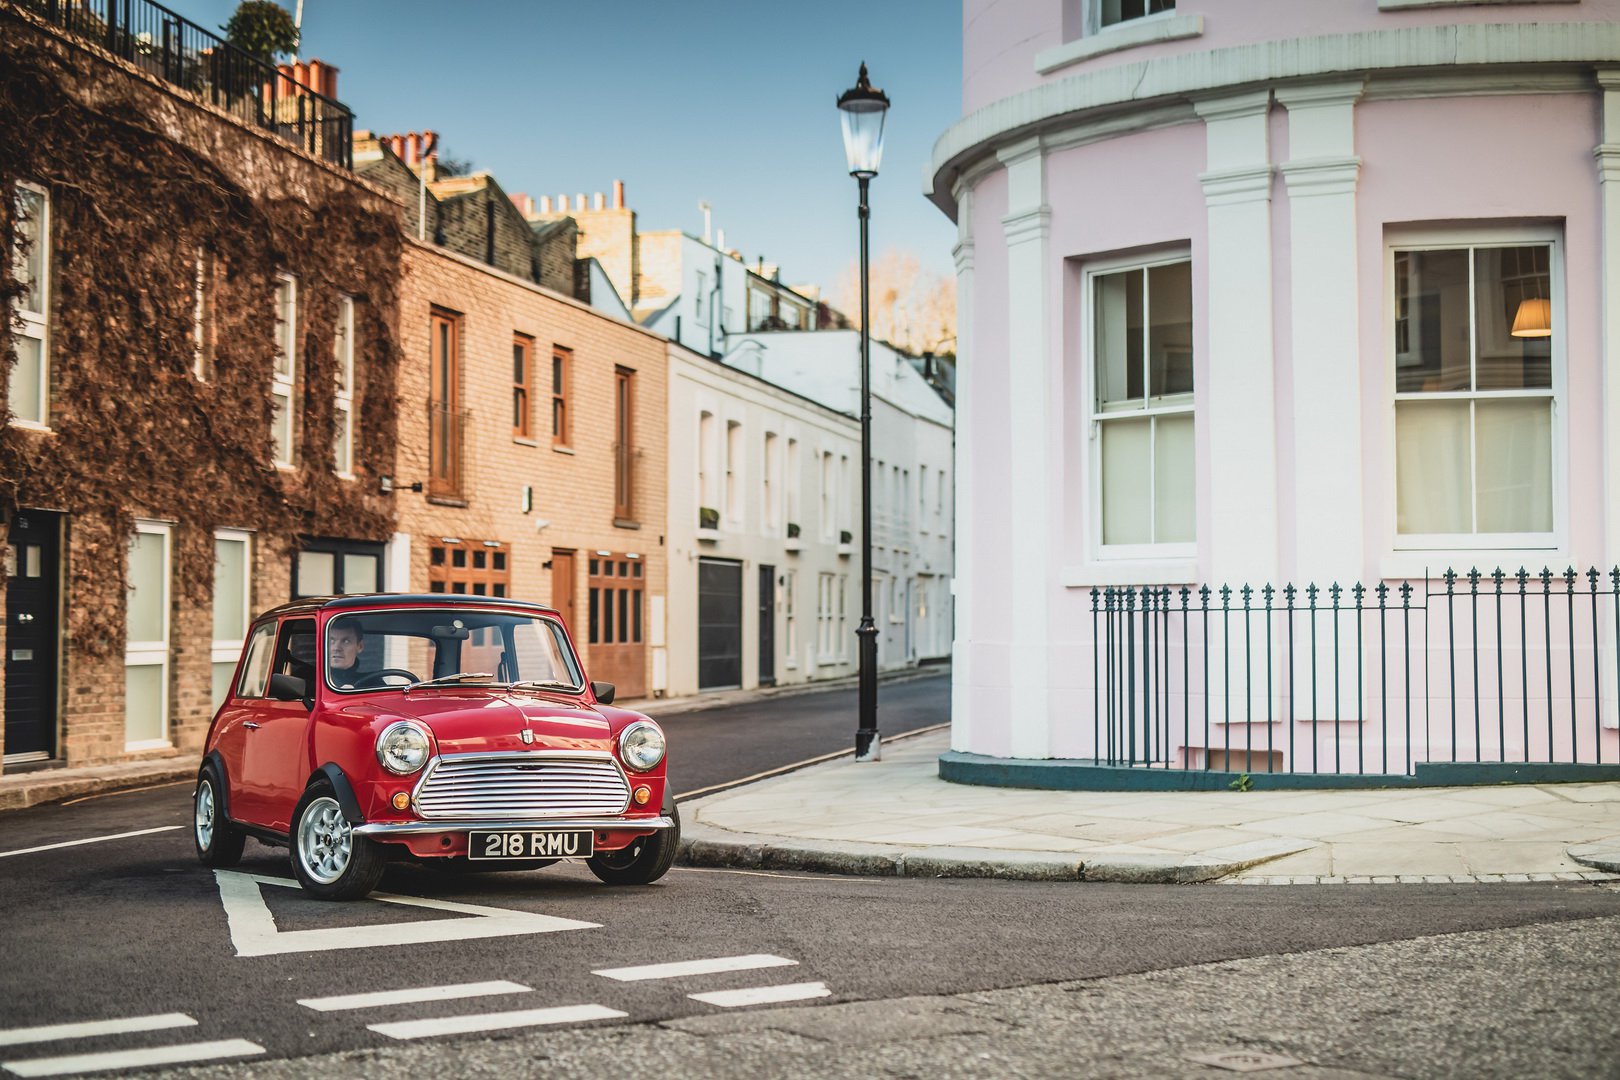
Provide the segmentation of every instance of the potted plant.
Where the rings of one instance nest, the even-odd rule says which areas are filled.
[[[699,528],[706,530],[719,530],[719,513],[716,508],[708,507],[699,507]]]

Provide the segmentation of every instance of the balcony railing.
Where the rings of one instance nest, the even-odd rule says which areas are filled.
[[[1256,774],[1427,776],[1440,783],[1460,765],[1505,779],[1541,776],[1571,778],[1590,766],[1620,762],[1620,569],[1530,573],[1446,572],[1439,580],[1396,584],[1219,588],[1124,587],[1091,590],[1094,649],[1091,738],[1097,765]]]
[[[200,100],[222,109],[243,124],[263,129],[329,163],[351,170],[353,165],[353,116],[348,108],[151,0],[19,0],[21,6],[51,23],[99,45]]]
[[[464,453],[465,433],[468,428],[469,410],[450,407],[438,401],[429,404],[429,473],[428,496],[459,501],[464,497]]]

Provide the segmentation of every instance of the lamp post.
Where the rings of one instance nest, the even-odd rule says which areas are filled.
[[[838,98],[846,156],[850,174],[857,179],[859,194],[860,339],[862,467],[862,613],[857,632],[859,665],[858,716],[855,749],[856,761],[879,761],[881,748],[877,720],[877,629],[872,618],[871,447],[870,349],[868,259],[869,181],[877,175],[881,159],[885,118],[890,103],[886,94],[870,85],[865,63],[861,63],[857,84]]]

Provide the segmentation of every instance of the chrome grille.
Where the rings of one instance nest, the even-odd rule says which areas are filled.
[[[629,806],[630,787],[618,764],[607,754],[553,753],[543,752],[449,755],[437,758],[415,791],[415,810],[424,818],[435,820],[497,818],[503,820],[539,819],[556,816],[620,814]]]

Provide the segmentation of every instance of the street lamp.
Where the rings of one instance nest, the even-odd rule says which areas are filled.
[[[837,103],[841,115],[843,138],[850,174],[857,179],[859,192],[861,416],[862,452],[862,616],[857,630],[859,666],[858,713],[855,752],[856,761],[879,761],[881,748],[877,722],[876,677],[877,655],[877,629],[872,618],[871,451],[870,348],[868,260],[869,181],[877,175],[881,159],[885,118],[890,103],[886,94],[870,85],[865,63],[861,64],[856,85],[842,94]]]

